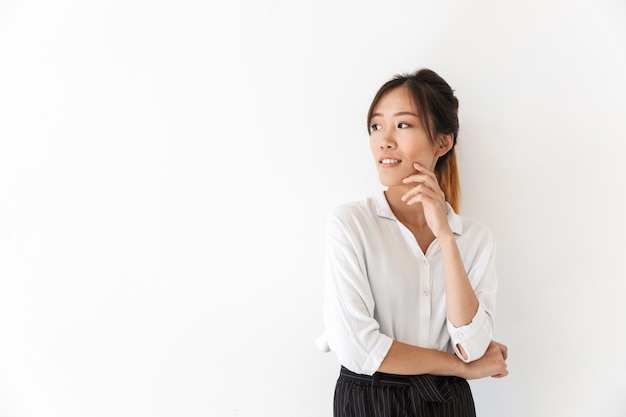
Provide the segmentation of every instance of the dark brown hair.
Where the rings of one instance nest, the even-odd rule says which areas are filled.
[[[371,119],[375,108],[379,101],[387,92],[402,86],[406,87],[413,97],[421,121],[432,143],[435,144],[439,134],[453,134],[453,147],[438,159],[435,168],[435,173],[441,187],[445,194],[447,202],[458,212],[460,201],[460,184],[455,153],[455,148],[459,128],[458,115],[458,101],[448,83],[436,73],[429,69],[420,69],[414,73],[408,74],[398,74],[380,87],[371,104],[367,116],[367,125],[370,132]]]

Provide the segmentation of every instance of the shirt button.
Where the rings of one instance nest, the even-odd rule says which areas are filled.
[[[430,293],[429,289],[425,288],[427,289],[423,289],[422,292],[424,296],[429,296],[430,294]]]
[[[421,264],[425,265],[429,263],[428,262],[427,259],[422,259],[421,262]]]
[[[457,339],[462,339],[463,335],[464,334],[460,331],[458,331],[455,336],[456,336]]]

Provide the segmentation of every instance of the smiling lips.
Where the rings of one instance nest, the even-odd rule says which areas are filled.
[[[393,166],[394,166],[400,163],[401,161],[401,160],[389,158],[384,158],[380,160],[380,164],[383,166],[388,166],[386,167]]]

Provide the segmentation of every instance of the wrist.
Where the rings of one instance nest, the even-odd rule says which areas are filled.
[[[454,354],[450,354],[452,363],[451,375],[460,377],[468,380],[469,372],[468,364],[464,362]]]
[[[437,237],[437,238],[439,242],[442,247],[453,244],[456,244],[456,241],[453,232],[449,229],[445,231],[440,233]]]
[[[463,361],[459,359],[460,374],[460,378],[461,377],[465,379],[468,380],[474,379],[470,371],[471,371],[470,364]]]

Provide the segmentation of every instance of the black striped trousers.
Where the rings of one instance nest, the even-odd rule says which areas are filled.
[[[371,376],[356,374],[342,367],[336,385],[334,401],[334,417],[475,417],[475,406],[469,385],[465,379],[454,377],[426,375],[418,375],[410,376],[387,374],[378,372]]]

